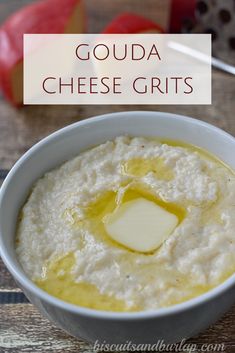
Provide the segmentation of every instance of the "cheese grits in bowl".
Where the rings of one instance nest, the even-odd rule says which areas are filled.
[[[69,126],[53,134],[33,147],[16,163],[2,187],[0,209],[1,251],[4,262],[30,300],[48,317],[71,334],[92,342],[96,340],[114,343],[129,341],[143,343],[153,343],[160,339],[172,343],[191,336],[208,326],[232,305],[234,296],[235,248],[235,162],[233,157],[235,152],[235,141],[232,136],[206,123],[189,118],[160,112],[123,112],[90,119]],[[142,324],[147,328],[142,334]]]

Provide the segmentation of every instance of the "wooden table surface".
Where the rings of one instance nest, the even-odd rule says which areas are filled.
[[[235,135],[235,119],[234,115],[235,107],[235,81],[234,77],[219,72],[213,71],[213,103],[209,106],[172,106],[58,106],[30,106],[17,110],[12,107],[0,96],[0,179],[2,180],[7,172],[21,155],[36,142],[50,133],[73,122],[99,114],[116,111],[133,110],[150,110],[165,111],[188,115],[211,123]],[[0,352],[18,352],[92,352],[92,348],[86,343],[70,337],[65,333],[51,324],[48,320],[41,316],[35,307],[28,302],[15,283],[0,259]],[[164,26],[167,21],[169,0],[117,0],[99,0],[99,7],[96,0],[86,0],[88,19],[88,32],[100,32],[104,26],[114,16],[123,11],[133,11],[151,18]],[[225,343],[225,353],[235,353],[235,306],[217,323],[198,336],[188,340],[199,345],[203,343]],[[0,22],[14,9],[29,1],[4,0],[0,4]]]

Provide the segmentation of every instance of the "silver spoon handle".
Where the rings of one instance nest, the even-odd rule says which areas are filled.
[[[168,47],[179,52],[199,60],[200,61],[207,63],[211,63],[212,66],[218,69],[234,75],[235,75],[235,66],[233,66],[224,62],[223,61],[213,57],[210,58],[209,56],[189,47],[186,46],[176,42],[170,41],[168,43]]]

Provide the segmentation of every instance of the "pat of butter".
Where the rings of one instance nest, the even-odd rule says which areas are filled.
[[[132,250],[142,252],[147,252],[152,251],[159,247],[172,232],[178,223],[178,218],[173,214],[167,211],[154,203],[143,198],[139,198],[132,201],[127,202],[123,204],[115,211],[111,214],[105,217],[104,223],[106,231],[111,238],[117,242],[127,247]]]

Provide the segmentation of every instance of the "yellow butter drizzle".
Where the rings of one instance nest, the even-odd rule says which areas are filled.
[[[169,212],[175,214],[179,220],[178,224],[182,222],[186,215],[186,211],[184,207],[182,207],[175,203],[167,202],[159,197],[153,193],[151,189],[146,187],[142,184],[138,182],[135,182],[125,187],[121,199],[117,192],[108,192],[100,197],[86,209],[85,216],[85,220],[81,221],[75,221],[76,225],[82,224],[89,228],[93,233],[97,237],[101,240],[111,245],[133,252],[133,251],[117,243],[112,239],[108,235],[105,230],[104,224],[103,222],[106,216],[114,211],[118,207],[122,204],[139,198],[144,198],[155,203]]]
[[[178,286],[179,289],[182,288],[182,293],[180,294],[180,298],[175,296],[175,297],[168,300],[163,303],[163,307],[167,307],[182,303],[189,300],[197,297],[204,294],[209,291],[215,288],[225,281],[231,276],[233,275],[235,271],[235,267],[233,268],[232,268],[225,274],[218,279],[216,283],[209,285],[194,285],[193,282],[193,277],[191,280],[184,278],[181,282],[181,286]],[[186,294],[181,294],[185,292]]]
[[[125,162],[122,165],[122,170],[123,174],[125,174],[136,177],[143,177],[147,174],[151,172],[153,172],[156,178],[162,180],[169,181],[173,179],[174,175],[172,169],[166,166],[163,159],[159,157],[160,158],[147,159],[139,158],[135,158]]]
[[[181,140],[177,140],[162,138],[153,139],[159,143],[166,144],[169,146],[174,147],[180,147],[184,148],[193,153],[198,153],[202,158],[213,162],[228,170],[234,177],[235,175],[235,170],[223,161],[218,157],[217,156],[201,147],[185,142],[179,141]]]
[[[124,301],[116,299],[115,297],[106,295],[100,293],[96,286],[85,282],[76,282],[71,272],[73,266],[75,262],[75,257],[73,253],[70,253],[65,256],[54,261],[46,267],[46,271],[45,278],[38,279],[34,282],[42,289],[54,296],[69,303],[98,310],[113,311],[135,311],[138,309],[133,307],[131,308],[127,307]]]

